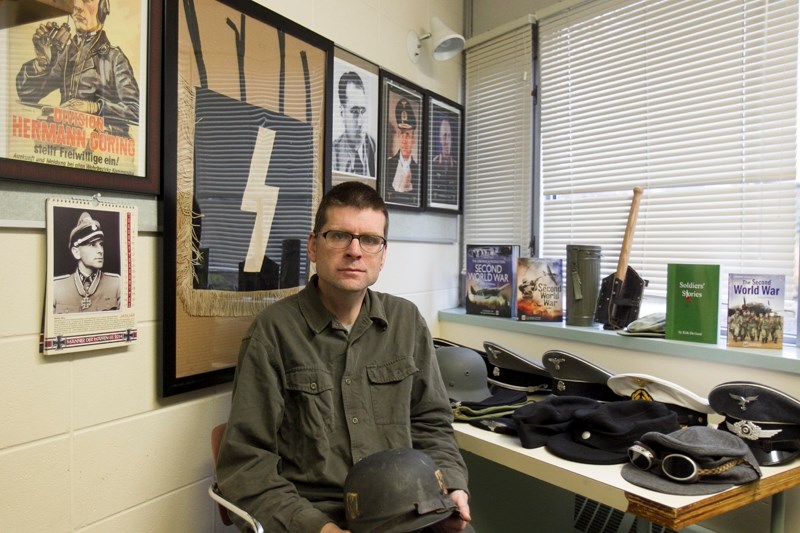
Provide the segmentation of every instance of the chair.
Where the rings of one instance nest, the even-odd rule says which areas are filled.
[[[210,496],[217,504],[222,522],[226,525],[234,525],[229,513],[233,513],[246,522],[255,533],[265,533],[262,525],[253,517],[248,513],[224,498],[219,489],[216,479],[216,466],[221,442],[226,426],[226,422],[213,428],[211,434],[211,445],[212,457],[214,468],[214,479],[209,487],[208,491]]]

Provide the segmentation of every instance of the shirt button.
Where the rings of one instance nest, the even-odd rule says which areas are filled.
[[[359,421],[357,417],[353,417],[352,419],[352,423],[354,424],[357,424]]]
[[[591,433],[588,431],[583,431],[581,435],[581,439],[586,440],[590,438],[591,437]]]
[[[350,378],[346,378],[345,380],[345,384],[349,385],[351,384],[351,380]]]
[[[310,387],[312,390],[316,390],[317,388],[317,384],[315,383],[311,383]]]

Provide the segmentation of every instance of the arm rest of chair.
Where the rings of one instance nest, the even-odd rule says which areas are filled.
[[[213,482],[209,487],[208,491],[211,498],[220,505],[246,522],[252,529],[256,533],[264,533],[264,529],[258,521],[248,513],[224,498],[220,492],[216,482]]]

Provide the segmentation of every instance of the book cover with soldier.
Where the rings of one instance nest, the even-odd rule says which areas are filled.
[[[514,286],[519,250],[519,245],[467,245],[466,254],[466,314],[485,315],[514,318],[516,313],[516,290]]]
[[[729,274],[728,287],[727,332],[727,345],[731,347],[781,349],[783,345],[785,282],[785,275],[745,274]]]
[[[719,317],[720,265],[683,264],[668,264],[667,273],[666,339],[716,344],[719,336]]]
[[[562,320],[563,316],[562,287],[562,259],[534,258],[519,258],[517,266],[516,298],[517,306],[517,319],[523,321],[535,321],[558,322]]]

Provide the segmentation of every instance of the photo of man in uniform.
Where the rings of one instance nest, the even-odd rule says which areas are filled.
[[[352,70],[346,72],[339,78],[338,87],[339,113],[344,130],[336,139],[333,144],[333,170],[371,177],[376,177],[376,141],[367,129],[368,125],[369,100],[364,82],[358,73]]]
[[[399,193],[414,193],[414,197],[418,193],[420,174],[419,164],[415,157],[417,121],[415,111],[407,98],[400,98],[395,105],[396,141],[399,147],[396,153],[387,160],[387,180],[391,180],[387,196],[390,201],[400,199]]]
[[[438,128],[438,140],[439,152],[433,157],[430,187],[430,200],[435,203],[457,205],[458,186],[457,181],[459,169],[457,161],[452,152],[453,130],[452,119],[446,116],[441,119]]]
[[[107,259],[103,240],[105,236],[100,224],[89,212],[81,212],[76,225],[70,232],[68,246],[72,256],[78,264],[72,273],[54,277],[53,285],[53,310],[54,314],[120,310],[121,286],[119,274],[102,271]]]
[[[113,46],[103,28],[106,19],[110,14],[110,0],[74,0],[70,18],[77,33],[71,36],[69,24],[52,21],[39,25],[32,38],[35,57],[23,64],[16,77],[16,90],[21,103],[36,105],[55,90],[60,91],[60,107],[66,109],[103,117],[105,132],[127,137],[130,124],[137,125],[139,120],[140,92],[130,61],[119,47]]]

